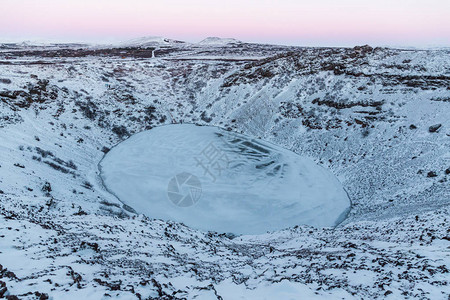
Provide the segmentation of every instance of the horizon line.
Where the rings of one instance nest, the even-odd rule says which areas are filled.
[[[155,35],[144,36],[132,37],[127,39],[111,38],[50,38],[39,37],[15,38],[0,38],[0,44],[21,44],[26,43],[32,46],[56,45],[65,44],[80,44],[92,46],[119,46],[126,43],[146,38],[151,39],[151,38],[155,39],[159,38],[166,39],[173,41],[181,42],[188,45],[190,44],[195,45],[201,44],[201,42],[209,38],[218,38],[223,40],[232,39],[239,43],[246,44],[269,45],[276,46],[314,48],[350,48],[367,45],[374,48],[379,47],[385,48],[426,50],[437,49],[445,49],[450,48],[450,45],[436,44],[425,45],[421,46],[409,45],[381,43],[376,44],[368,42],[356,43],[344,42],[318,43],[315,45],[307,41],[304,45],[295,43],[272,42],[262,41],[245,41],[232,37],[206,36],[198,41],[194,41],[186,39],[181,39]]]

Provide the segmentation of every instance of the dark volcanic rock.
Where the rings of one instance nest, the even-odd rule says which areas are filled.
[[[429,132],[431,133],[438,132],[442,126],[442,124],[436,124],[429,127]]]
[[[436,177],[437,177],[437,176],[436,172],[432,171],[431,171],[427,173],[427,177],[431,178]]]

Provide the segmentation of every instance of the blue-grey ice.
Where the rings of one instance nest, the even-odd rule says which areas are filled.
[[[131,207],[137,212],[152,218],[177,221],[195,228],[223,233],[246,234],[257,234],[303,224],[321,227],[335,226],[343,219],[350,206],[350,201],[341,184],[331,172],[315,163],[311,159],[297,155],[293,152],[264,141],[214,127],[179,124],[158,127],[132,136],[109,151],[99,165],[103,181],[107,189],[114,194],[125,204]]]

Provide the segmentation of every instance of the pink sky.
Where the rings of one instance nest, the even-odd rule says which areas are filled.
[[[234,37],[244,41],[265,42],[299,45],[351,45],[368,43],[374,45],[431,46],[450,46],[450,0],[309,0],[229,0],[225,1],[211,0],[81,0],[0,0],[0,6],[3,12],[0,21],[0,40],[54,39],[80,41],[103,41],[126,40],[142,36],[162,36],[195,42],[209,36]]]

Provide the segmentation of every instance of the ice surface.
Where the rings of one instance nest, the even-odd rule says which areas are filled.
[[[349,208],[350,201],[342,186],[332,173],[307,158],[298,155],[290,151],[266,142],[215,127],[197,126],[188,124],[162,126],[136,134],[118,145],[108,152],[99,165],[105,186],[123,202],[137,211],[153,218],[178,221],[198,229],[239,234],[257,234],[301,224],[317,226],[334,226],[342,220]]]

